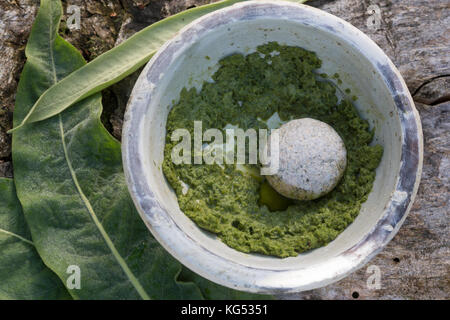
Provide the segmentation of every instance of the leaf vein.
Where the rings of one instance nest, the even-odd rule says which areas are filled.
[[[34,246],[34,243],[31,241],[19,235],[12,232],[10,232],[1,228],[0,229],[0,233],[3,233],[10,236],[20,239],[20,240],[25,242],[33,246]]]
[[[114,257],[119,264],[131,283],[134,287],[143,300],[149,300],[150,298],[143,287],[138,280],[134,275],[123,258],[118,251],[107,233],[103,227],[90,203],[90,202],[82,190],[76,175],[69,157],[67,147],[65,141],[65,135],[62,120],[61,114],[59,114],[59,123],[61,140],[63,148],[65,159],[67,164],[73,181],[75,185],[77,191],[93,221],[103,238]]]

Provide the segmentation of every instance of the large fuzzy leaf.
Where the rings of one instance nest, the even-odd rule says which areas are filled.
[[[18,196],[21,202],[36,248],[45,262],[65,283],[68,276],[66,272],[70,265],[79,266],[81,271],[81,289],[69,290],[73,297],[87,299],[190,298],[201,298],[199,290],[192,284],[179,284],[174,281],[181,266],[169,256],[149,234],[129,198],[122,172],[120,145],[106,131],[99,120],[101,112],[101,96],[97,94],[80,102],[72,108],[56,117],[27,127],[13,135],[13,153],[14,171]],[[85,64],[78,51],[57,35],[61,11],[60,1],[54,0],[43,0],[26,48],[27,62],[20,80],[14,115],[14,123],[20,122],[40,95],[49,87],[74,70]]]
[[[171,38],[187,24],[204,15],[214,11],[246,0],[225,0],[184,11],[153,24],[139,32],[118,46],[101,55],[85,66],[74,72],[46,90],[37,100],[20,122],[15,122],[14,131],[26,123],[30,123],[46,119],[59,113],[78,101],[98,92],[119,81],[135,71],[149,60],[162,44]],[[285,0],[297,3],[303,3],[308,0]]]
[[[74,298],[89,299],[136,299],[140,298],[175,299],[203,299],[198,287],[192,283],[175,281],[182,267],[152,237],[137,213],[128,193],[122,169],[120,144],[110,136],[100,122],[101,107],[101,94],[96,94],[79,102],[69,109],[52,118],[29,125],[13,134],[13,162],[17,192],[37,250],[46,264],[66,283],[68,277],[67,268],[72,265],[79,266],[81,273],[81,288],[68,290]],[[57,35],[62,6],[58,0],[42,0],[26,49],[27,62],[22,73],[17,94],[14,115],[14,124],[21,123],[36,101],[45,90],[70,73],[84,65],[84,61],[77,50]],[[231,290],[226,289],[230,296],[237,297]]]
[[[0,178],[0,299],[70,299],[70,295],[56,275],[44,265],[35,248],[33,243],[18,200],[16,196],[13,179]]]

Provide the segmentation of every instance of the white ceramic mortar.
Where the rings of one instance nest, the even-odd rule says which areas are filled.
[[[247,1],[209,14],[190,24],[164,45],[146,66],[135,86],[126,112],[123,133],[123,156],[125,173],[130,192],[143,220],[156,239],[177,259],[189,268],[208,279],[231,288],[252,292],[273,294],[295,292],[321,287],[341,279],[364,265],[389,242],[401,226],[413,202],[421,175],[423,146],[420,120],[409,92],[399,72],[379,47],[359,30],[339,18],[312,7],[280,1]],[[180,211],[175,194],[167,182],[161,170],[165,137],[165,125],[168,113],[183,87],[198,87],[215,72],[218,60],[237,51],[246,54],[254,51],[256,47],[269,41],[276,41],[282,44],[298,46],[315,52],[324,63],[320,71],[331,75],[339,73],[343,82],[341,89],[349,88],[358,98],[356,105],[360,113],[375,129],[374,143],[383,145],[384,153],[373,188],[359,215],[349,227],[327,246],[286,259],[239,252],[225,245],[215,236],[203,231]]]

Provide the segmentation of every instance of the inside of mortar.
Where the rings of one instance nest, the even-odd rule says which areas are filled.
[[[195,241],[208,250],[227,259],[244,265],[262,268],[283,270],[305,268],[325,261],[331,256],[336,256],[358,243],[375,225],[382,215],[397,182],[401,152],[401,126],[392,96],[385,83],[370,61],[360,53],[358,48],[342,39],[332,32],[314,29],[310,26],[291,21],[267,18],[255,20],[234,22],[219,25],[198,37],[193,37],[177,49],[175,53],[160,57],[164,63],[164,71],[158,81],[149,104],[145,121],[141,150],[146,169],[145,176],[161,206],[167,210],[179,227]],[[165,125],[170,108],[177,99],[182,88],[200,87],[217,69],[218,61],[224,57],[234,53],[248,54],[254,52],[257,46],[274,40],[283,45],[297,46],[315,52],[322,61],[322,67],[319,72],[331,75],[338,73],[343,83],[338,85],[342,90],[349,88],[358,99],[355,104],[361,116],[368,121],[375,130],[374,144],[381,144],[384,148],[383,158],[377,170],[376,179],[368,199],[363,205],[359,215],[351,225],[333,241],[326,246],[293,257],[282,259],[275,257],[242,253],[227,246],[214,235],[204,231],[180,211],[175,194],[161,171],[166,132]]]

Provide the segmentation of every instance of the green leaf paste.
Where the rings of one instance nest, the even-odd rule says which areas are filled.
[[[380,145],[370,146],[374,134],[367,121],[361,118],[350,100],[338,101],[335,87],[330,83],[318,80],[315,72],[322,64],[316,54],[297,47],[269,43],[258,47],[257,52],[248,55],[234,54],[221,60],[219,69],[212,77],[214,82],[204,82],[200,93],[194,88],[182,90],[179,101],[173,107],[168,117],[165,153],[163,172],[176,193],[181,210],[200,227],[215,234],[230,247],[246,253],[257,253],[282,257],[295,256],[302,252],[326,245],[337,237],[355,219],[372,188],[378,166],[384,150]],[[348,161],[346,172],[337,187],[327,195],[314,201],[299,201],[285,202],[278,198],[270,211],[270,201],[260,201],[261,194],[269,194],[266,183],[239,170],[233,165],[175,165],[171,160],[171,150],[178,142],[171,142],[172,131],[179,128],[187,128],[193,137],[194,120],[203,122],[203,131],[212,128],[223,128],[230,123],[245,130],[251,128],[258,129],[267,128],[266,122],[276,111],[283,121],[307,117],[328,123],[339,133],[346,145]]]

